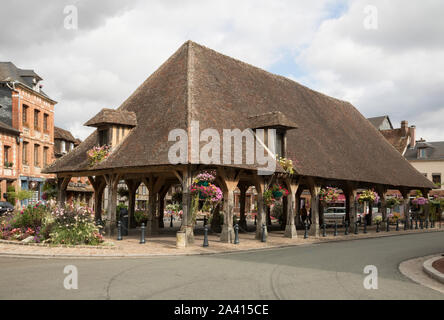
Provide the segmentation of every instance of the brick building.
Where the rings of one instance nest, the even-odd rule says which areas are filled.
[[[54,156],[54,107],[56,103],[43,92],[41,82],[42,78],[33,71],[18,68],[11,62],[0,62],[0,121],[4,127],[10,128],[8,133],[2,133],[2,153],[3,167],[5,157],[12,157],[13,161],[7,160],[13,164],[11,178],[4,177],[5,167],[3,170],[2,181],[2,187],[7,184],[13,185],[18,189],[33,190],[33,201],[41,199],[44,180],[55,177],[49,174],[44,174],[40,171],[47,165],[53,162]],[[10,139],[12,134],[14,138]]]

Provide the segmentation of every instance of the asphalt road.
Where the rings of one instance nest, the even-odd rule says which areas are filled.
[[[403,260],[444,252],[444,232],[439,233],[416,234],[393,237],[311,245],[255,252],[206,256],[163,257],[136,259],[41,259],[0,257],[0,299],[242,299],[444,299],[444,295],[438,292],[410,281],[399,272],[398,266]],[[378,267],[378,290],[365,290],[363,283],[365,276],[363,268],[369,264]],[[78,290],[65,290],[63,283],[66,276],[63,272],[65,265],[73,265],[78,268]]]

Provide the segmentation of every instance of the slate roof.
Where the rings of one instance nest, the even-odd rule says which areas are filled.
[[[36,77],[37,81],[43,80],[39,75],[32,70],[28,69],[21,69],[17,67],[11,62],[0,62],[0,82],[11,81],[16,81],[26,86],[27,87],[32,89],[34,85],[32,80]],[[50,99],[41,89],[38,93],[47,98]]]
[[[389,116],[385,115],[387,116],[383,116],[368,118],[368,122],[369,120],[373,126],[374,125],[377,129],[380,129],[381,126],[386,119],[389,121],[391,127],[393,128],[393,127],[390,120]]]
[[[133,127],[137,125],[137,120],[136,113],[130,111],[110,109],[102,109],[98,114],[84,124],[85,126],[96,127],[102,126],[107,124],[111,124],[124,125]]]
[[[63,140],[70,142],[76,143],[77,141],[78,140],[74,138],[70,131],[58,127],[54,127],[54,139]]]
[[[138,124],[106,160],[92,168],[88,167],[86,152],[99,142],[97,130],[71,152],[57,161],[45,171],[52,173],[94,170],[112,168],[139,167],[169,164],[168,151],[173,142],[168,142],[168,135],[171,129],[180,128],[190,132],[191,120],[199,121],[200,129],[211,128],[218,130],[221,136],[223,129],[238,128],[242,130],[248,127],[248,119],[252,116],[279,111],[298,125],[298,129],[287,132],[287,147],[294,163],[296,173],[300,175],[342,180],[358,181],[416,188],[433,188],[433,184],[416,170],[392,147],[372,124],[365,118],[350,103],[333,98],[312,90],[289,79],[275,75],[192,42],[188,40],[121,105],[117,110],[135,112]],[[241,168],[251,168],[256,166],[236,165]]]
[[[444,161],[444,141],[440,141],[442,142],[418,142],[415,147],[416,148],[411,149],[408,149],[404,155],[406,159],[411,160],[422,160],[420,161],[429,160],[439,160]],[[426,152],[426,158],[424,158],[418,159],[417,155],[418,153],[418,149],[421,148],[425,148]]]
[[[20,135],[20,131],[5,123],[0,121],[0,131],[7,132],[18,136]]]

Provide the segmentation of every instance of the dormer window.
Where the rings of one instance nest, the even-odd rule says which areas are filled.
[[[421,148],[419,149],[418,150],[418,158],[421,159],[425,159],[427,157],[426,154],[426,150],[425,148]]]
[[[120,143],[127,136],[131,129],[137,125],[137,120],[135,112],[109,109],[102,109],[99,113],[87,122],[84,126],[96,127],[98,131],[98,139],[97,143],[101,146],[105,145],[109,145],[113,147]]]
[[[275,143],[275,153],[280,157],[286,157],[287,150],[286,149],[286,134],[288,130],[297,129],[297,125],[285,115],[278,111],[250,117],[249,116],[250,128],[253,129],[265,129],[265,140],[264,142],[267,147],[269,146],[268,141],[268,129],[272,129],[276,130]]]
[[[99,138],[99,145],[101,146],[108,145],[109,143],[109,129],[107,128],[103,129],[103,128],[98,130]]]

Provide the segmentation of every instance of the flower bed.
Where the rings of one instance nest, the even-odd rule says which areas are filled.
[[[90,208],[68,204],[63,208],[56,207],[54,202],[52,200],[47,204],[38,203],[34,205],[30,205],[21,211],[10,214],[5,216],[0,219],[0,239],[36,243],[45,243],[71,245],[98,245],[103,243],[103,237],[100,233],[99,227],[95,225],[92,211]]]

